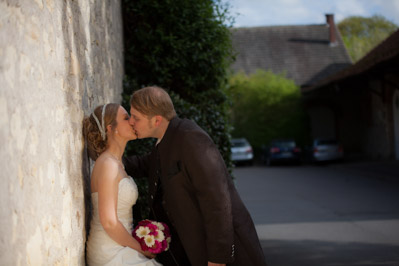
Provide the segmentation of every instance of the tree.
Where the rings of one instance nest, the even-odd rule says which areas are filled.
[[[232,105],[231,114],[234,128],[232,134],[235,137],[246,137],[257,151],[264,145],[267,145],[272,139],[279,138],[294,138],[299,144],[303,144],[307,141],[306,124],[306,116],[301,101],[301,94],[298,86],[295,85],[294,81],[287,79],[284,74],[275,74],[270,71],[259,70],[255,73],[250,75],[246,75],[242,73],[237,73],[230,78],[229,94],[232,99]]]
[[[217,1],[207,0],[124,0],[124,7],[125,45],[126,53],[125,62],[126,74],[138,84],[132,84],[134,89],[147,84],[156,84],[176,92],[183,98],[191,102],[197,102],[196,93],[211,90],[219,90],[225,81],[227,68],[230,64],[232,59],[232,49],[229,30],[227,24],[231,20],[226,6]]]
[[[145,86],[157,85],[168,90],[174,103],[176,111],[179,117],[192,119],[209,134],[219,149],[231,173],[233,165],[230,158],[230,127],[227,114],[228,99],[224,91],[227,81],[227,70],[233,59],[233,53],[229,28],[232,23],[232,19],[228,14],[228,7],[219,0],[123,0],[124,37],[125,51],[125,71],[126,75],[124,83],[123,105],[130,110],[129,101],[132,92]],[[141,140],[128,143],[127,154],[144,154],[149,152],[154,144],[154,140]],[[141,196],[136,207],[144,213],[141,219],[146,216],[146,200],[142,201],[147,192],[145,181],[137,181]],[[140,219],[140,215],[136,213],[134,217]]]
[[[230,153],[229,128],[226,113],[228,100],[223,89],[227,82],[227,70],[233,59],[233,53],[229,28],[232,24],[232,19],[228,14],[228,7],[219,0],[123,0],[123,7],[125,50],[125,68],[126,76],[124,84],[123,101],[124,106],[129,108],[129,100],[132,92],[144,86],[157,85],[173,92],[173,100],[180,103],[186,102],[179,107],[190,109],[186,110],[176,108],[179,115],[185,117],[193,114],[192,110],[197,108],[197,115],[188,118],[195,120],[198,124],[208,132],[220,149],[226,162],[230,165]]]
[[[375,16],[368,18],[356,16],[349,17],[343,20],[338,24],[338,28],[343,38],[346,47],[353,61],[356,62],[365,55],[372,49],[385,39],[396,30],[398,26],[381,16],[375,15]]]

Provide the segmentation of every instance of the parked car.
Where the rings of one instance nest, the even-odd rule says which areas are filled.
[[[314,139],[311,151],[311,159],[316,162],[323,162],[328,161],[339,160],[343,158],[344,153],[342,145],[335,139],[325,139],[317,138],[319,139]]]
[[[273,140],[268,147],[265,147],[263,151],[262,158],[263,162],[267,165],[271,165],[278,162],[300,163],[301,159],[301,150],[293,139],[279,139],[277,140]]]
[[[234,138],[236,139],[232,139],[231,145],[232,143],[231,151],[232,161],[236,163],[244,163],[252,165],[251,164],[253,163],[254,155],[252,147],[248,141],[244,138]]]

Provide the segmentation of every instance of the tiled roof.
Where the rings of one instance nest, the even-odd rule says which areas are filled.
[[[327,23],[322,25],[282,26],[252,27],[250,28],[232,28],[232,38],[233,46],[237,54],[236,59],[232,66],[233,71],[243,71],[248,74],[253,73],[258,69],[271,70],[275,73],[280,73],[285,72],[288,78],[293,79],[298,85],[305,86],[310,86],[324,78],[346,67],[351,64],[351,60],[343,44],[340,34],[337,34],[337,41],[335,45],[330,45],[329,36],[329,27]]]
[[[392,34],[386,39],[373,49],[355,64],[342,70],[335,74],[329,76],[318,82],[315,86],[311,87],[306,90],[307,91],[313,90],[327,85],[333,82],[335,82],[361,74],[369,70],[374,68],[378,65],[388,61],[394,58],[399,56],[399,29]],[[392,65],[387,65],[390,71],[396,71],[395,73],[399,72],[399,68],[396,63],[395,69]]]

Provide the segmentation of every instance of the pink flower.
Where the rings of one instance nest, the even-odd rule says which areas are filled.
[[[162,241],[162,248],[163,250],[167,250],[168,248],[168,244],[166,240]]]
[[[154,231],[158,229],[159,228],[155,225],[151,223],[150,223],[146,225],[151,231]]]
[[[171,241],[171,237],[170,233],[169,228],[165,223],[150,221],[152,220],[144,220],[140,221],[133,231],[132,234],[135,239],[140,243],[141,247],[144,251],[149,251],[152,253],[156,254],[160,253],[169,249],[169,244]]]

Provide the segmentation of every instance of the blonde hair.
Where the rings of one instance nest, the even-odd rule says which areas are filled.
[[[102,120],[102,114],[103,105],[97,106],[94,111],[90,116],[84,118],[83,123],[83,132],[87,145],[89,155],[92,160],[96,160],[101,153],[106,149],[107,145],[107,135],[105,135],[105,139],[102,137],[101,130],[94,117],[93,114],[98,118],[101,127],[105,129],[106,133],[106,127],[110,124],[113,130],[117,125],[116,119],[118,110],[120,105],[115,103],[111,103],[106,105],[104,112],[104,119]],[[104,125],[102,125],[102,121],[104,122]]]
[[[169,95],[165,90],[160,87],[154,86],[149,87],[145,87],[141,89],[134,92],[130,100],[130,105],[135,109],[141,113],[150,117],[157,115],[161,115],[169,121],[177,115],[174,108],[173,103]]]

